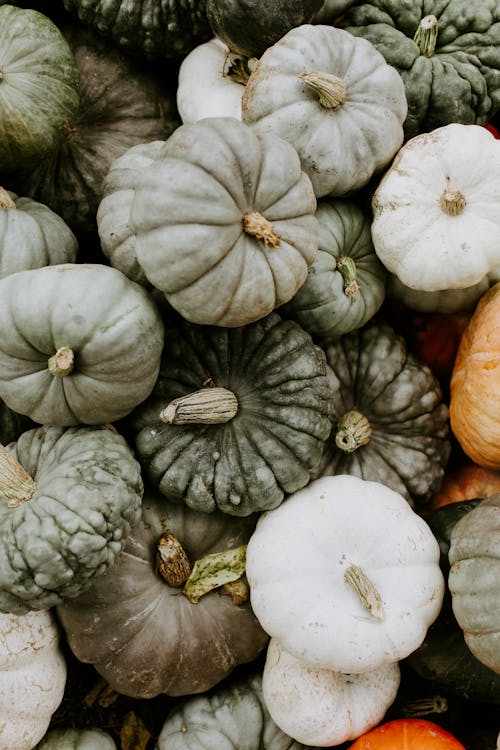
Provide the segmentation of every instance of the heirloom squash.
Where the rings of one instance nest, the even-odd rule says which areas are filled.
[[[349,748],[349,750],[397,750],[465,750],[464,745],[450,733],[437,724],[426,719],[410,718],[398,719],[384,723],[358,738]]]
[[[51,729],[36,747],[36,750],[116,750],[116,744],[109,734],[97,728],[85,729],[80,729],[73,728],[69,729]]]

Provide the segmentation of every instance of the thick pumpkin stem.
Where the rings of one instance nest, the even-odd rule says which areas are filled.
[[[180,541],[172,534],[166,532],[160,539],[158,544],[156,557],[157,569],[169,586],[176,588],[182,587],[188,579],[192,571],[192,567],[187,555]]]
[[[358,410],[354,409],[347,412],[341,417],[337,425],[337,431],[335,437],[336,446],[340,449],[347,453],[353,452],[361,446],[368,443],[371,437],[372,432],[372,428],[368,419]]]
[[[215,589],[238,580],[245,573],[246,557],[246,544],[242,546],[207,555],[196,561],[190,575],[183,588],[183,592],[192,603],[197,603],[201,596]]]
[[[440,207],[448,216],[456,216],[462,213],[466,206],[466,198],[460,190],[454,190],[448,187],[443,192],[440,198]]]
[[[404,703],[401,708],[402,714],[406,717],[421,717],[433,714],[438,714],[445,713],[448,709],[448,704],[447,699],[443,696],[437,695],[433,695],[429,697],[418,698]]]
[[[0,208],[11,209],[15,209],[16,205],[14,201],[6,190],[2,187],[0,187]]]
[[[223,70],[223,76],[232,80],[242,85],[246,85],[254,67],[258,60],[254,57],[248,58],[241,56],[236,56],[229,52]]]
[[[428,15],[421,20],[414,35],[414,40],[420,50],[422,55],[428,58],[432,57],[434,55],[438,33],[438,18],[434,15]]]
[[[375,620],[383,620],[385,615],[381,597],[377,589],[361,567],[356,565],[350,565],[347,569],[344,576],[345,581],[352,587],[358,596],[362,605]]]
[[[359,286],[357,280],[357,271],[355,261],[350,257],[338,257],[336,266],[343,278],[343,286],[344,292],[348,297],[353,298],[355,297],[359,290]]]
[[[227,389],[219,387],[208,387],[172,400],[160,414],[160,420],[165,423],[172,424],[215,424],[228,422],[235,416],[238,410],[238,402],[234,393]]]
[[[243,228],[246,233],[259,239],[264,241],[265,245],[272,248],[278,247],[281,241],[280,235],[278,235],[273,226],[264,216],[259,213],[254,211],[249,211],[243,217]]]
[[[345,84],[341,78],[333,74],[326,73],[319,71],[311,71],[299,74],[299,77],[317,94],[320,105],[328,109],[336,110],[345,102],[347,93]]]
[[[48,369],[51,374],[56,377],[64,377],[72,372],[74,365],[74,353],[69,347],[63,346],[58,349],[55,354],[50,357],[48,361]]]
[[[36,488],[36,484],[32,478],[17,461],[9,451],[4,446],[0,444],[0,495],[9,508],[15,508],[27,501],[32,497]]]

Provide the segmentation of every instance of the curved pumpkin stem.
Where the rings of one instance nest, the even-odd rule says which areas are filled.
[[[317,94],[319,103],[323,108],[336,110],[346,101],[347,91],[344,81],[339,77],[333,74],[326,73],[319,71],[310,71],[301,73],[298,77],[301,79]]]
[[[0,496],[6,503],[9,508],[15,508],[25,502],[29,501],[36,489],[36,485],[33,479],[6,448],[0,443]]]

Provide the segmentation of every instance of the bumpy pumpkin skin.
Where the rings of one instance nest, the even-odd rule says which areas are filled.
[[[332,393],[324,353],[295,322],[282,320],[275,312],[262,320],[245,327],[234,329],[195,326],[182,322],[167,332],[160,374],[151,397],[138,407],[127,421],[131,424],[138,458],[152,483],[169,499],[182,502],[199,511],[210,512],[217,508],[228,514],[243,516],[279,505],[286,494],[307,484],[313,470],[319,463],[324,445],[331,431],[330,408]],[[233,419],[221,424],[170,424],[160,421],[159,415],[172,399],[197,391],[208,384],[228,389],[237,397],[238,409]]]
[[[472,7],[468,0],[445,0],[429,3],[424,0],[403,3],[398,0],[375,0],[369,3],[357,3],[346,11],[342,24],[350,33],[368,39],[400,73],[404,82],[408,104],[408,116],[404,125],[406,139],[453,122],[467,124],[485,124],[500,107],[500,95],[498,53],[500,46],[500,10],[497,4],[488,0],[477,0]],[[435,51],[428,57],[423,54],[413,38],[422,19],[433,13],[439,23]]]
[[[41,424],[51,425],[104,424],[123,417],[150,394],[157,377],[163,343],[163,323],[156,305],[145,290],[116,269],[97,264],[58,264],[11,275],[0,280],[0,324],[4,334],[0,342],[0,396],[9,407]],[[73,369],[65,374],[53,368],[52,356],[66,347],[74,353]]]
[[[267,643],[267,636],[258,623],[248,602],[237,605],[227,593],[216,589],[202,596],[195,605],[179,589],[169,585],[161,577],[156,565],[156,551],[159,540],[166,531],[175,536],[183,546],[191,563],[203,556],[246,544],[254,526],[254,519],[236,519],[217,512],[209,515],[197,513],[180,504],[170,503],[157,493],[146,488],[142,509],[142,519],[130,532],[124,550],[106,574],[95,579],[83,595],[58,607],[58,613],[72,650],[80,661],[90,662],[111,686],[120,693],[138,698],[150,698],[162,693],[173,696],[192,695],[205,692],[227,676],[237,665],[254,660]]]
[[[329,343],[325,350],[328,362],[335,375],[334,396],[332,404],[334,428],[328,441],[316,475],[349,474],[380,482],[402,494],[411,503],[426,503],[440,484],[451,450],[448,407],[442,400],[442,391],[436,378],[429,368],[407,351],[404,339],[396,334],[387,323],[372,320],[365,327]],[[364,417],[357,425],[359,413]],[[341,422],[348,419],[347,429]]]
[[[116,744],[109,734],[99,729],[80,729],[73,728],[69,729],[51,729],[36,747],[36,750],[116,750]]]
[[[100,575],[110,566],[121,549],[129,529],[139,519],[143,487],[140,469],[123,437],[108,428],[75,428],[39,427],[22,434],[16,443],[8,446],[14,458],[35,482],[35,490],[30,498],[16,507],[9,508],[3,501],[0,507],[0,611],[21,614],[30,609],[48,609],[68,597],[77,596],[93,576]]]
[[[50,19],[35,10],[19,8],[6,4],[0,7],[0,70],[2,74],[0,90],[0,172],[11,172],[34,165],[42,158],[55,151],[63,135],[64,126],[73,125],[79,106],[79,71],[72,52],[60,31]]]

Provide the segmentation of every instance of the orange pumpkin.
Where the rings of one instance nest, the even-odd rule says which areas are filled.
[[[465,456],[461,456],[458,462],[446,469],[440,489],[434,494],[429,502],[423,509],[424,514],[448,504],[478,498],[486,498],[500,492],[500,471],[479,466]]]
[[[464,452],[476,463],[481,466],[500,470],[500,282],[497,282],[480,300],[462,336],[455,361],[450,383],[450,421],[452,430]]]
[[[465,746],[451,734],[435,723],[424,719],[398,719],[384,723],[366,733],[360,737],[350,746],[350,750],[465,750]]]

